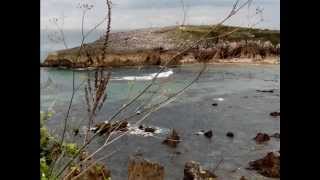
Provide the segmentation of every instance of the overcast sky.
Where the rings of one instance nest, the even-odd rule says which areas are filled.
[[[113,0],[112,11],[112,29],[116,30],[133,29],[149,27],[155,27],[181,24],[183,18],[183,14],[181,0]],[[77,7],[79,3],[86,3],[94,5],[94,8],[88,12],[85,21],[85,29],[89,29],[92,27],[104,18],[106,14],[106,6],[104,0],[41,0],[41,29],[54,29],[54,25],[49,20],[53,18],[60,18],[64,17],[64,29],[81,29],[81,18],[82,10]],[[186,24],[195,24],[199,25],[204,24],[212,24],[216,23],[228,14],[233,4],[234,0],[184,0],[187,14]],[[230,25],[247,26],[256,22],[262,17],[255,15],[256,11],[256,8],[263,9],[263,22],[262,22],[256,26],[261,28],[280,29],[280,0],[254,0],[250,8],[246,7],[239,13],[226,23]],[[103,24],[100,29],[104,28]],[[239,2],[245,2],[243,0]]]

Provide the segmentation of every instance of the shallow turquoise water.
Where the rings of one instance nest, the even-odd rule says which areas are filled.
[[[267,144],[256,145],[252,138],[259,132],[271,133],[280,132],[280,119],[271,117],[269,113],[273,111],[280,111],[280,65],[209,65],[207,70],[196,83],[191,86],[187,91],[172,103],[152,114],[145,123],[166,130],[155,137],[144,137],[132,135],[126,136],[102,152],[97,156],[101,156],[117,148],[117,153],[104,162],[111,168],[113,179],[126,179],[128,156],[138,152],[146,158],[159,162],[165,166],[166,172],[166,179],[182,179],[184,163],[189,160],[194,160],[209,168],[213,168],[223,156],[224,161],[217,171],[218,179],[238,179],[243,175],[253,178],[257,176],[264,179],[252,171],[244,170],[249,161],[260,158],[270,151],[278,151],[280,147],[280,141],[272,138]],[[46,123],[50,130],[58,135],[71,93],[72,72],[68,70],[50,69],[42,68],[41,73],[41,80],[43,88],[41,92],[41,109],[46,110],[49,106],[54,112],[54,116]],[[124,77],[133,76],[147,76],[157,71],[157,68],[148,68],[140,70],[133,68],[111,69],[112,79],[107,89],[109,96],[106,103],[97,117],[97,121],[103,121],[107,119],[127,100],[130,82],[125,80],[117,80]],[[162,97],[166,97],[175,92],[191,80],[200,69],[200,65],[187,65],[170,69],[174,74],[160,80],[161,87],[167,90]],[[87,116],[83,88],[80,88],[75,98],[75,102],[72,107],[69,127],[85,127]],[[170,128],[175,128],[180,134],[182,141],[175,150],[160,143]],[[124,114],[119,117],[124,117],[128,114],[132,113],[159,87],[154,87]],[[88,77],[94,77],[93,72],[81,71],[76,71],[77,86]],[[213,139],[207,139],[202,136],[193,135],[196,131],[213,129]],[[149,81],[136,81],[131,94],[137,94]],[[102,145],[104,139],[98,139],[89,149],[93,150]],[[224,135],[229,131],[234,132],[236,138],[230,139]],[[267,90],[275,89],[274,93],[262,93],[255,90]],[[212,106],[211,103],[218,103],[217,107]],[[176,151],[182,152],[177,156]],[[71,131],[68,138],[72,138]],[[49,78],[51,83],[46,83]]]

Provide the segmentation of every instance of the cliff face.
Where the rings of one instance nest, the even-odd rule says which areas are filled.
[[[216,39],[206,41],[200,44],[186,53],[179,56],[175,57],[184,47],[187,47],[204,33],[203,28],[199,28],[203,31],[198,32],[191,28],[187,28],[181,29],[177,27],[166,27],[168,28],[148,29],[144,29],[125,32],[111,33],[107,49],[105,58],[102,57],[102,49],[103,41],[100,39],[92,43],[83,46],[81,53],[78,47],[50,53],[42,65],[52,67],[73,67],[77,68],[94,67],[111,67],[126,66],[149,65],[162,65],[174,57],[176,58],[170,63],[174,65],[186,63],[194,63],[205,60],[209,62],[215,62],[219,60],[226,60],[236,58],[248,58],[254,61],[262,61],[267,58],[277,58],[280,53],[280,44],[276,42],[280,34],[277,32],[269,32],[266,30],[261,30],[266,36],[253,37],[248,31],[242,29],[242,33],[247,32],[239,38],[239,33],[233,38]],[[215,37],[218,32],[211,35]]]

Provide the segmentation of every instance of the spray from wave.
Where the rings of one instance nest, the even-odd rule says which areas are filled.
[[[131,81],[135,80],[139,81],[148,80],[152,80],[157,74],[158,73],[153,73],[151,74],[150,74],[142,76],[126,76],[118,78],[114,78],[113,80],[124,80]],[[157,78],[165,78],[170,76],[174,73],[173,72],[172,70],[169,70],[158,74]]]

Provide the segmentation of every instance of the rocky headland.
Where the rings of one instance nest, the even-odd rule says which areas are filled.
[[[80,52],[80,47],[72,48],[49,53],[47,57],[41,66],[48,67],[82,68],[136,66],[159,65],[163,65],[173,58],[175,59],[169,65],[176,65],[190,63],[196,63],[205,60],[209,63],[251,63],[262,64],[260,63],[274,64],[279,63],[280,47],[280,31],[277,30],[257,29],[239,27],[223,26],[217,28],[208,35],[206,40],[202,41],[196,46],[181,54],[182,51],[198,40],[205,34],[211,31],[210,26],[170,26],[172,27],[140,29],[122,32],[118,32],[110,33],[108,44],[104,52],[104,38],[102,37],[94,42],[90,43],[84,44]],[[226,36],[224,34],[234,30],[234,32]]]

